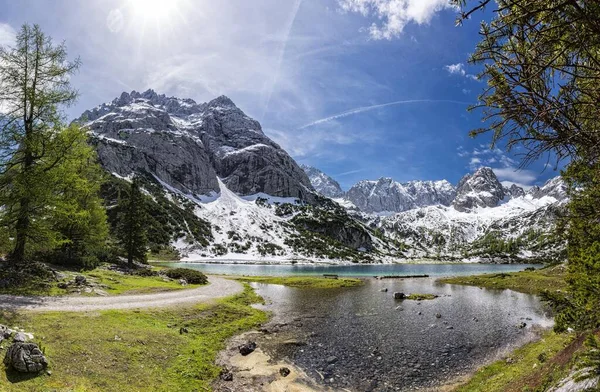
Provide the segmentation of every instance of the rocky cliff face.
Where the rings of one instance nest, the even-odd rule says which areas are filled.
[[[346,198],[364,212],[400,212],[419,207],[438,204],[449,205],[455,197],[455,188],[447,181],[412,181],[404,184],[396,182],[390,178],[381,178],[376,181],[360,181],[347,192]]]
[[[119,98],[84,112],[79,121],[85,123],[90,132],[102,165],[108,171],[124,178],[138,172],[152,175],[169,186],[188,194],[204,195],[219,191],[217,175],[229,189],[240,195],[249,195],[263,192],[272,196],[293,197],[305,200],[311,200],[313,188],[304,172],[286,152],[264,134],[259,123],[246,115],[227,97],[221,96],[207,103],[198,104],[190,99],[182,99],[156,94],[152,89],[142,93],[135,92],[123,93]]]
[[[504,188],[497,178],[492,169],[486,167],[482,167],[472,174],[468,174],[460,180],[456,189],[456,197],[452,203],[453,207],[458,211],[462,212],[471,210],[478,207],[495,207],[506,197]]]
[[[317,192],[322,195],[326,197],[332,198],[336,198],[343,197],[344,193],[339,184],[339,183],[329,176],[321,171],[313,167],[305,165],[300,166],[307,175],[312,185]]]
[[[568,199],[567,191],[567,187],[564,181],[561,177],[556,177],[549,180],[541,187],[535,186],[529,189],[530,190],[526,193],[535,199],[540,199],[546,196],[554,198],[561,201]]]

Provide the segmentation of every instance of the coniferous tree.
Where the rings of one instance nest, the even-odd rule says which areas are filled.
[[[60,198],[56,203],[49,216],[54,229],[60,233],[59,240],[59,246],[51,254],[52,262],[77,265],[83,267],[95,267],[99,261],[97,255],[106,245],[106,240],[108,236],[108,227],[106,213],[102,200],[99,196],[100,186],[104,180],[105,175],[96,160],[96,154],[92,147],[87,143],[87,134],[80,128],[73,124],[61,132],[61,136],[68,139],[75,139],[71,153],[66,158],[57,169],[57,176],[61,179],[56,185],[56,191]]]
[[[41,247],[54,247],[59,236],[47,216],[54,207],[57,200],[56,184],[61,181],[57,173],[62,163],[67,159],[78,139],[73,134],[60,134],[64,127],[60,107],[72,104],[78,93],[70,87],[70,77],[79,67],[79,59],[69,63],[64,44],[54,45],[51,39],[40,30],[39,26],[24,25],[17,36],[14,48],[0,46],[0,202],[3,206],[1,222],[14,238],[10,259],[18,264],[25,260],[31,244]]]
[[[518,145],[524,152],[523,165],[547,154],[549,158],[566,159],[569,164],[562,174],[569,186],[570,201],[567,228],[569,293],[547,293],[548,297],[558,310],[556,328],[561,331],[569,327],[582,331],[600,328],[600,131],[600,119],[598,112],[600,105],[600,2],[593,0],[452,0],[461,10],[459,23],[468,18],[475,12],[487,6],[495,8],[492,22],[482,22],[480,34],[482,38],[469,61],[484,66],[479,78],[488,82],[479,100],[478,108],[482,108],[487,127],[472,131],[472,136],[491,131],[494,142],[505,141],[509,149]]]
[[[117,235],[125,253],[129,264],[133,264],[134,261],[145,262],[147,261],[148,242],[146,233],[147,215],[145,208],[145,203],[138,179],[135,177],[131,184],[128,194],[120,199],[118,207],[119,211],[117,229]]]

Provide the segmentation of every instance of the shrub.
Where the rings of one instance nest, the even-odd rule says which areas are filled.
[[[148,268],[139,268],[141,269],[133,270],[130,274],[132,275],[146,277],[151,277],[158,276],[158,272]]]
[[[201,272],[196,270],[184,268],[175,268],[173,269],[168,269],[164,272],[166,276],[172,279],[184,279],[190,284],[206,284],[208,281],[207,277]]]

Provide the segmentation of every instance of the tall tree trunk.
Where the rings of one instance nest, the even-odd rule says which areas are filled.
[[[16,264],[23,263],[25,259],[25,251],[27,239],[27,235],[30,223],[29,208],[30,202],[28,198],[22,198],[19,203],[19,212],[16,224],[16,231],[15,248],[14,248],[10,258]]]

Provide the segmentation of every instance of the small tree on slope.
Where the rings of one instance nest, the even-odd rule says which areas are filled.
[[[144,197],[140,189],[139,180],[134,179],[131,184],[128,195],[124,198],[121,198],[119,202],[119,211],[117,229],[117,234],[124,250],[129,264],[133,264],[134,261],[147,262],[147,241],[146,230],[147,218]]]

